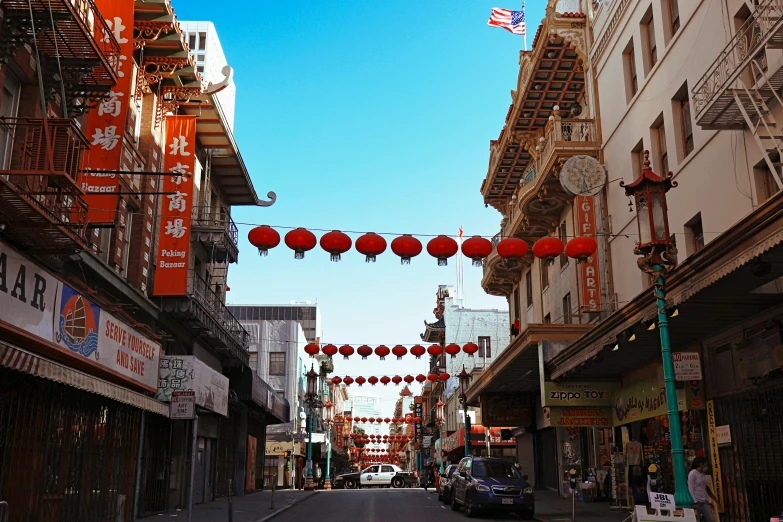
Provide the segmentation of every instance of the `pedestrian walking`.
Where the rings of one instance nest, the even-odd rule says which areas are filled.
[[[704,522],[715,522],[714,516],[712,510],[713,502],[717,503],[717,499],[710,490],[706,483],[706,477],[707,465],[705,457],[698,457],[693,460],[688,478],[688,489],[695,503],[694,508],[701,517]]]

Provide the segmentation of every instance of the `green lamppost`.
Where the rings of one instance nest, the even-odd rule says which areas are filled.
[[[460,390],[460,401],[463,406],[465,438],[465,455],[466,457],[470,456],[470,433],[471,429],[470,424],[470,419],[468,415],[467,393],[471,378],[470,374],[466,370],[464,366],[462,372],[458,375]]]
[[[311,370],[306,375],[306,395],[305,399],[308,405],[307,428],[308,439],[307,448],[307,471],[305,481],[305,490],[311,491],[314,489],[313,480],[312,443],[312,416],[317,404],[320,400],[318,394],[318,379],[319,375],[311,365]]]
[[[327,452],[324,489],[327,490],[331,490],[330,469],[331,443],[331,430],[334,420],[334,405],[328,398],[327,401],[324,405],[325,420],[324,421],[327,427]]]
[[[445,426],[444,404],[439,398],[437,405],[436,404],[437,409],[436,411],[437,417],[436,421],[439,429],[439,442],[440,464],[439,474],[442,476],[444,472],[443,451],[443,433]]]
[[[657,304],[658,319],[670,431],[670,437],[675,480],[675,501],[678,508],[692,508],[694,503],[688,489],[683,447],[681,425],[676,395],[674,369],[668,330],[668,320],[665,299],[665,277],[673,264],[672,260],[677,251],[670,239],[667,210],[666,193],[678,184],[672,180],[671,172],[661,177],[652,171],[649,160],[649,151],[644,150],[644,167],[639,178],[627,185],[620,183],[625,189],[626,195],[634,197],[636,207],[639,241],[633,253],[642,256],[637,262],[641,270],[651,275],[655,279],[654,292]]]

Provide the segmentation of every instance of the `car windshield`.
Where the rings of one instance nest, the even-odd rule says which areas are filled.
[[[456,466],[450,466],[448,470],[447,471],[447,475],[450,479],[452,477],[456,470]]]
[[[506,478],[519,479],[521,478],[516,468],[510,462],[496,461],[474,461],[471,473],[475,477],[498,478]]]

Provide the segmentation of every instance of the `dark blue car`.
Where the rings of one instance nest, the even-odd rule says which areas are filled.
[[[467,517],[475,517],[480,510],[514,512],[527,519],[533,518],[535,511],[533,490],[527,481],[527,476],[521,474],[511,462],[505,459],[497,458],[467,457],[461,460],[452,480],[451,508],[456,511],[463,505]]]

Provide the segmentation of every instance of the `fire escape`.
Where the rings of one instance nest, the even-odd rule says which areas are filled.
[[[748,129],[762,152],[766,165],[779,189],[783,188],[781,169],[783,165],[783,122],[777,122],[770,109],[770,104],[783,105],[779,92],[783,84],[783,67],[777,66],[770,69],[767,60],[767,50],[783,48],[783,0],[762,0],[745,22],[738,30],[692,90],[696,123],[706,129]]]

